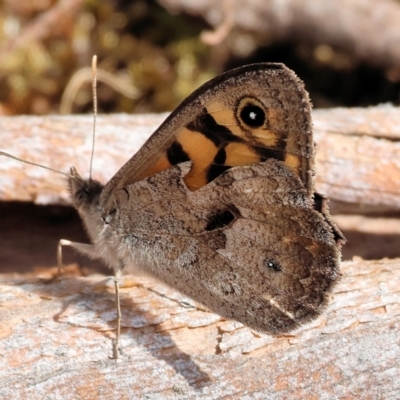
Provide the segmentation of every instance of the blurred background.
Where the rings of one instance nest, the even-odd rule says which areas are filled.
[[[388,102],[400,104],[400,0],[338,0],[334,2],[251,0],[200,1],[180,0],[34,0],[3,0],[0,4],[0,115],[76,113],[91,112],[90,64],[93,53],[98,55],[99,75],[99,112],[123,112],[136,113],[172,110],[184,98],[202,83],[227,69],[252,62],[269,61],[282,62],[294,70],[305,82],[315,107],[354,106],[365,106]]]

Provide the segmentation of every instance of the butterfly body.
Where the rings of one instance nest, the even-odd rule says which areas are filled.
[[[318,316],[326,305],[326,298],[339,276],[341,233],[331,221],[325,201],[317,202],[314,197],[313,179],[314,153],[308,96],[299,80],[290,70],[279,64],[256,64],[228,72],[202,86],[180,106],[105,186],[89,180],[83,180],[75,170],[71,170],[70,187],[73,201],[84,221],[94,247],[75,246],[80,250],[103,259],[115,271],[128,270],[131,265],[138,267],[205,305],[225,318],[237,320],[257,330],[272,333],[287,332]]]

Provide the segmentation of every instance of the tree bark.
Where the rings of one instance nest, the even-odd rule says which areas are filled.
[[[342,264],[343,278],[334,290],[329,308],[319,319],[293,333],[276,338],[256,333],[236,323],[223,320],[217,315],[196,308],[191,301],[149,278],[125,277],[122,290],[122,355],[118,363],[110,359],[115,322],[113,279],[77,277],[74,265],[66,269],[69,276],[56,281],[48,281],[54,271],[37,271],[32,275],[2,275],[0,290],[1,299],[0,316],[0,397],[5,399],[40,398],[61,398],[65,399],[90,398],[106,399],[111,398],[215,399],[226,398],[330,398],[397,399],[400,392],[399,341],[400,317],[400,259],[369,262],[358,259]]]

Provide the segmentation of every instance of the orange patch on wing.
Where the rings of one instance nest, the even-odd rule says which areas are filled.
[[[213,117],[218,124],[227,126],[231,125],[236,122],[235,121],[233,110],[222,103],[218,101],[210,101],[212,102],[206,104],[206,108],[208,113]]]
[[[225,147],[226,155],[226,160],[224,164],[230,166],[240,166],[256,164],[260,162],[260,158],[248,145],[241,143],[230,143]]]
[[[156,174],[169,168],[172,166],[168,160],[166,155],[164,153],[156,162],[148,167],[141,175],[138,180],[141,180]]]
[[[217,149],[213,142],[202,134],[198,132],[183,128],[177,135],[176,139],[182,147],[190,159],[192,160],[193,164],[204,165],[209,165],[212,161],[217,153]]]
[[[218,150],[214,143],[203,135],[203,134],[183,128],[177,135],[177,140],[181,145],[183,149],[192,161],[192,167],[189,173],[185,176],[184,181],[190,190],[195,190],[207,184],[206,171],[213,161]]]
[[[189,190],[194,191],[206,185],[207,184],[207,180],[206,171],[204,170],[195,174],[191,174],[190,170],[189,174],[184,177],[184,181]]]
[[[254,143],[254,139],[260,144],[262,144],[268,147],[275,147],[278,139],[278,134],[272,130],[270,130],[263,128],[248,128],[245,130],[238,124],[234,114],[234,110],[223,105],[223,103],[216,101],[214,101],[207,104],[206,108],[208,112],[215,120],[220,125],[224,125],[236,136]],[[269,110],[268,117],[272,117],[272,124],[276,124],[278,121],[274,119],[278,117],[278,111]]]
[[[272,148],[276,147],[276,144],[278,139],[278,135],[277,133],[270,130],[264,129],[252,129],[251,131],[252,135],[256,138],[257,142],[261,143],[267,147]]]
[[[297,175],[301,175],[299,173],[300,159],[298,156],[291,154],[286,154],[284,163],[289,166]]]

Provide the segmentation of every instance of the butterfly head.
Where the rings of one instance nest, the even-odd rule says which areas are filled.
[[[74,167],[71,167],[70,171],[70,175],[68,179],[68,184],[72,201],[75,208],[80,212],[84,212],[94,207],[98,207],[100,195],[103,189],[103,185],[99,182],[95,180],[91,179],[83,179]]]

